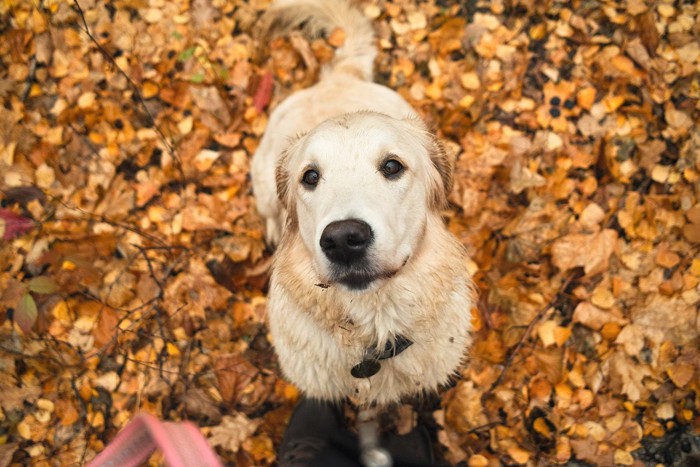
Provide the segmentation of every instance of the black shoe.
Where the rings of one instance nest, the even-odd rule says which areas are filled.
[[[279,449],[278,458],[279,465],[283,467],[305,467],[317,465],[327,465],[328,455],[334,459],[333,465],[357,466],[358,464],[352,461],[353,455],[346,456],[343,452],[336,452],[336,445],[353,444],[349,434],[342,425],[342,415],[339,407],[327,402],[308,399],[303,399],[296,407],[291,417]]]
[[[394,466],[428,466],[435,465],[432,441],[428,431],[424,426],[419,425],[406,435],[389,434],[381,440],[382,447],[388,450],[392,457],[394,462]]]
[[[318,466],[349,467],[362,467],[357,436],[349,431],[344,425],[340,407],[327,402],[307,399],[303,399],[296,407],[291,417],[279,449],[278,462],[281,467],[314,467]],[[422,466],[433,465],[432,441],[425,427],[419,426],[408,434],[403,436],[392,434],[382,438],[381,446],[388,450],[394,460],[394,466]]]

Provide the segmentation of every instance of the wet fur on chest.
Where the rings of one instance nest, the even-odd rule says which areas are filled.
[[[470,310],[473,292],[460,245],[440,227],[435,231],[428,230],[420,250],[397,275],[376,289],[361,293],[349,291],[339,286],[322,287],[318,285],[310,259],[302,244],[293,238],[282,244],[276,258],[269,303],[270,321],[278,354],[286,375],[304,388],[308,396],[324,399],[338,400],[350,396],[362,404],[395,402],[408,395],[434,390],[449,379],[464,358],[464,350],[470,343]],[[381,370],[369,378],[357,379],[350,374],[352,368],[365,358],[370,347],[383,347],[387,341],[393,342],[399,335],[414,343],[396,357],[382,361]]]

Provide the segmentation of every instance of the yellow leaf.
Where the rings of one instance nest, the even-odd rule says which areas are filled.
[[[94,411],[90,413],[88,413],[88,419],[91,426],[97,428],[103,427],[105,422],[104,415],[102,412],[98,411]]]
[[[594,291],[591,297],[591,302],[596,306],[605,309],[610,309],[615,304],[615,300],[610,289],[606,286],[602,284],[599,284]]]
[[[611,62],[613,66],[619,71],[629,75],[632,75],[635,71],[634,63],[630,59],[623,55],[618,55],[613,57]]]
[[[537,432],[543,436],[547,438],[552,438],[553,434],[548,423],[545,418],[540,417],[535,420],[533,424],[533,429]]]
[[[481,85],[478,75],[474,72],[467,72],[461,76],[461,83],[464,88],[470,90],[478,90]]]
[[[440,99],[442,96],[442,90],[438,82],[437,81],[433,81],[426,89],[425,91],[427,96],[431,99],[436,100]]]
[[[166,346],[167,350],[169,356],[174,356],[172,357],[180,356],[180,351],[178,347],[171,342],[167,342]]]
[[[489,463],[488,459],[482,455],[478,454],[470,457],[468,461],[468,467],[486,467],[490,464]]]
[[[611,113],[615,111],[623,104],[625,100],[625,96],[607,96],[603,101],[605,108],[608,113]]]
[[[700,277],[700,259],[694,258],[689,269],[689,272],[693,275],[697,277]]]
[[[571,328],[558,326],[554,331],[554,337],[556,344],[560,347],[564,345],[569,338],[571,336],[572,332]]]
[[[526,464],[530,459],[531,453],[523,449],[516,445],[515,445],[508,448],[507,451],[508,453],[515,462],[522,464]]]
[[[78,107],[82,109],[90,108],[94,105],[96,100],[96,96],[94,92],[87,92],[83,94],[78,98]]]
[[[542,323],[538,328],[538,335],[544,346],[547,347],[555,343],[554,331],[558,327],[555,321],[550,320]]]
[[[53,412],[55,408],[55,405],[53,401],[43,398],[41,398],[37,400],[36,404],[39,409],[45,411],[49,412]]]
[[[475,100],[474,96],[467,94],[459,101],[459,106],[462,108],[466,109],[470,108],[475,101]]]
[[[20,422],[17,426],[17,433],[22,437],[26,439],[31,439],[31,429],[25,418],[25,419]]]
[[[616,449],[614,455],[614,461],[616,465],[630,465],[634,464],[634,459],[632,455],[628,452],[620,449]]]
[[[151,81],[146,81],[143,85],[142,91],[142,95],[144,99],[148,99],[157,96],[159,92],[159,88],[157,84],[156,84]]]

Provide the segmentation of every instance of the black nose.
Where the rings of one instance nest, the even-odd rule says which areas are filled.
[[[370,227],[366,222],[355,219],[336,221],[329,224],[325,227],[320,239],[320,245],[323,251],[330,261],[337,264],[349,265],[361,258],[365,255],[367,248],[370,244],[372,239],[372,231]]]

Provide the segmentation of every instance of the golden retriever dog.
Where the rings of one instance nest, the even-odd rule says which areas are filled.
[[[390,404],[406,397],[435,390],[457,372],[470,342],[473,287],[462,246],[447,230],[440,214],[451,186],[451,166],[440,144],[425,127],[409,104],[394,91],[371,81],[376,48],[371,22],[346,0],[288,0],[275,3],[262,19],[268,30],[285,31],[299,27],[312,36],[342,28],[347,37],[330,64],[323,70],[318,83],[289,97],[274,110],[252,163],[253,187],[259,212],[265,218],[267,242],[276,245],[268,304],[270,330],[283,373],[310,398],[334,401],[348,397],[363,406]]]

